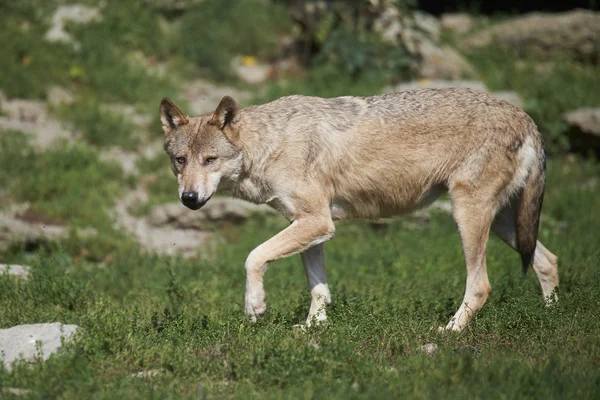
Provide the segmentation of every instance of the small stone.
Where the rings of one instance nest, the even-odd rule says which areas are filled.
[[[154,377],[164,372],[164,371],[157,369],[154,369],[150,370],[142,371],[129,375],[132,377],[141,378],[145,378]]]
[[[269,65],[263,64],[256,62],[244,62],[242,57],[242,61],[238,58],[234,58],[232,65],[234,71],[239,79],[245,82],[253,84],[259,84],[264,82],[268,80],[271,73],[271,68]]]
[[[57,86],[53,86],[48,90],[47,95],[48,103],[54,106],[67,105],[71,105],[74,101],[74,97],[72,92],[64,88]]]
[[[89,7],[82,5],[77,4],[73,5],[58,6],[52,18],[51,28],[46,32],[45,39],[50,42],[72,42],[73,39],[69,33],[65,31],[65,23],[68,22],[78,24],[86,24],[100,19],[101,17],[98,8]]]
[[[29,395],[33,393],[33,391],[29,389],[18,388],[12,387],[8,387],[10,388],[5,388],[4,387],[3,392],[11,394],[17,396],[24,396]]]
[[[62,343],[61,340],[67,341],[71,339],[78,327],[77,325],[66,325],[56,322],[54,323],[46,323],[19,325],[6,329],[0,329],[0,354],[3,354],[3,361],[7,369],[11,370],[13,362],[22,358],[24,361],[36,361],[38,357],[38,342],[41,350],[42,359],[46,360],[59,349]]]
[[[425,352],[428,355],[432,357],[433,357],[436,355],[438,347],[436,344],[432,343],[429,343],[422,346],[421,345],[421,350]]]
[[[26,266],[10,264],[0,264],[0,273],[4,274],[6,271],[9,275],[26,280],[28,279],[30,267]]]

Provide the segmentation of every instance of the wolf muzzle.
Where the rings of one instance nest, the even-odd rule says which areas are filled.
[[[193,210],[197,210],[204,206],[208,200],[212,197],[212,195],[207,198],[203,199],[199,199],[199,195],[198,192],[183,192],[181,196],[181,202],[187,207]]]

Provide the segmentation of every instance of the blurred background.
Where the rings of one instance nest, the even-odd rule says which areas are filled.
[[[106,328],[122,304],[145,304],[145,314],[168,308],[172,314],[151,317],[153,325],[167,324],[178,311],[191,308],[188,323],[201,324],[190,315],[209,315],[222,307],[240,322],[244,259],[251,249],[283,225],[268,209],[223,197],[215,198],[197,213],[184,208],[177,199],[177,185],[162,147],[163,138],[158,115],[159,100],[168,96],[188,115],[212,112],[223,95],[230,95],[243,105],[263,103],[291,93],[322,96],[371,95],[414,88],[460,86],[488,92],[519,106],[533,117],[544,137],[549,158],[548,189],[540,234],[546,238],[571,237],[569,242],[555,239],[558,254],[579,265],[563,282],[586,282],[597,289],[597,251],[599,218],[592,213],[600,207],[598,192],[600,141],[600,14],[597,1],[439,1],[419,0],[292,1],[276,0],[0,0],[0,268],[33,277],[30,286],[0,280],[0,326],[7,327],[22,323],[56,320],[84,324],[92,335],[80,350],[91,360],[131,372],[151,365],[158,359],[149,340],[139,358],[128,358],[120,344],[136,311],[125,312],[118,332]],[[438,218],[425,211],[393,225],[348,223],[339,242],[353,248],[343,235],[362,237],[365,256],[380,243],[392,227],[433,230],[402,262],[420,263],[423,247],[444,249],[447,231],[456,234],[444,199],[433,207],[445,215]],[[447,289],[447,301],[437,304],[435,319],[446,320],[463,289],[462,277],[448,287],[435,287],[425,275],[415,297],[432,289],[431,298]],[[279,307],[299,320],[304,316],[306,299],[292,297],[292,303],[281,303]],[[294,266],[282,260],[280,271],[295,271],[294,288],[305,288],[297,259]],[[272,279],[287,293],[289,277],[274,274]],[[347,259],[333,244],[340,272]],[[459,243],[454,240],[454,262],[462,263]],[[32,382],[26,373],[12,378]],[[103,374],[95,366],[91,375]]]
[[[341,95],[368,95],[421,87],[462,86],[490,92],[524,108],[538,124],[552,156],[575,152],[588,156],[600,148],[600,86],[600,18],[595,1],[562,2],[514,1],[504,2],[466,1],[442,2],[407,0],[303,1],[264,0],[171,0],[83,1],[27,0],[0,3],[0,111],[1,152],[0,199],[4,225],[21,227],[5,229],[0,240],[2,251],[23,241],[19,228],[37,230],[36,224],[72,225],[100,232],[115,230],[111,212],[125,222],[115,235],[126,234],[160,252],[195,251],[195,246],[161,244],[160,233],[156,233],[156,245],[147,235],[146,218],[164,211],[157,206],[177,200],[166,157],[162,155],[157,106],[162,97],[169,97],[189,115],[212,112],[222,95],[229,94],[245,105],[259,103],[294,93],[331,97]],[[107,249],[100,245],[83,252],[86,258],[102,259]],[[27,245],[34,249],[37,235],[25,232]],[[159,229],[167,219],[148,224]],[[119,240],[106,244],[111,249],[123,243]]]

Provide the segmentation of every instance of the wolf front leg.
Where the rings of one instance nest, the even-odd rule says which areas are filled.
[[[254,322],[265,313],[266,307],[263,278],[269,262],[307,250],[332,238],[334,234],[335,228],[330,216],[321,216],[309,215],[294,220],[291,225],[252,251],[248,257],[245,264],[247,279],[246,277],[245,314]]]

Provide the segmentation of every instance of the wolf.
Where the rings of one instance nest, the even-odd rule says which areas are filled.
[[[444,330],[462,331],[485,302],[491,290],[486,267],[486,247],[490,230],[520,254],[525,271],[531,264],[547,302],[555,302],[558,283],[557,258],[537,240],[540,215],[545,186],[545,155],[542,139],[533,120],[521,109],[487,94],[466,89],[423,89],[366,97],[323,98],[295,95],[284,97],[269,103],[242,108],[229,96],[224,96],[212,114],[187,117],[167,97],[160,103],[160,116],[165,137],[164,148],[170,157],[172,170],[179,182],[179,199],[193,211],[202,207],[218,189],[225,189],[234,196],[258,204],[265,203],[277,210],[291,223],[288,227],[254,249],[246,259],[245,313],[253,322],[267,311],[262,277],[272,261],[300,253],[312,298],[306,324],[323,323],[327,318],[326,306],[331,302],[324,261],[324,244],[334,236],[336,220],[352,218],[378,218],[403,214],[428,205],[444,192],[449,194],[454,218],[460,235],[467,272],[466,288],[461,305]]]

